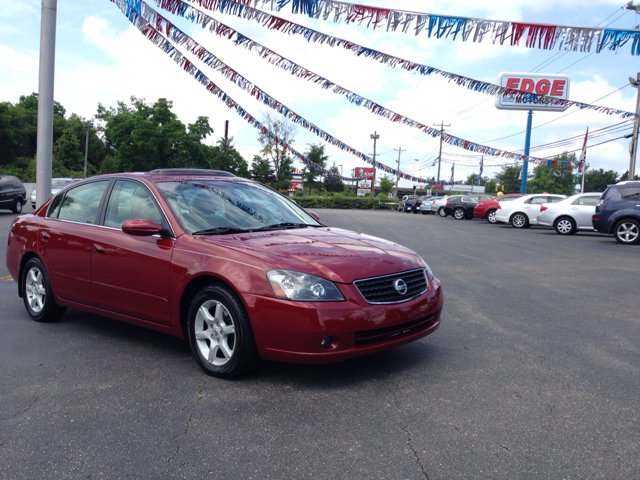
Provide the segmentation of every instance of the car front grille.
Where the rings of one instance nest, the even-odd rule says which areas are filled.
[[[428,328],[434,324],[434,315],[432,314],[425,317],[401,324],[377,329],[355,332],[355,344],[360,345],[387,340],[399,336],[417,332]]]
[[[406,302],[422,294],[428,290],[428,285],[424,269],[411,270],[412,271],[372,278],[357,280],[353,282],[368,303],[373,304],[385,304]],[[406,287],[406,292],[402,287],[403,282]]]

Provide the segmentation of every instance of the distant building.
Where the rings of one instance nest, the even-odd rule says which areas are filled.
[[[287,190],[290,196],[293,196],[296,191],[303,191],[302,176],[302,171],[297,168],[291,173],[290,186]]]

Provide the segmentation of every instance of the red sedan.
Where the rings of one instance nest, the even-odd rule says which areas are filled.
[[[223,172],[183,170],[167,170],[138,174],[117,174],[94,177],[73,185],[53,197],[33,214],[16,218],[9,234],[6,262],[28,313],[35,321],[55,321],[70,307],[161,331],[187,340],[198,364],[207,374],[228,378],[248,372],[262,359],[304,363],[334,362],[399,346],[428,335],[438,329],[443,302],[442,288],[426,263],[413,251],[382,239],[322,225],[314,217],[277,192],[258,183]]]
[[[493,224],[497,223],[495,217],[495,213],[498,208],[500,202],[507,202],[523,196],[523,194],[507,194],[501,196],[479,202],[474,209],[474,218],[486,219],[489,223]]]

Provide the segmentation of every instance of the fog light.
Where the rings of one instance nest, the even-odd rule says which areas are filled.
[[[322,347],[326,349],[328,349],[331,345],[331,336],[324,338],[321,343]]]

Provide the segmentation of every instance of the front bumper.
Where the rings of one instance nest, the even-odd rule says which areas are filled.
[[[432,282],[427,292],[408,302],[388,305],[373,305],[366,302],[353,284],[339,286],[347,301],[321,303],[295,302],[274,298],[247,294],[243,296],[252,325],[259,353],[262,359],[298,363],[315,364],[336,362],[389,349],[412,342],[433,332],[439,327],[443,300],[442,288],[437,280]],[[330,336],[330,347],[324,348],[321,342]]]

